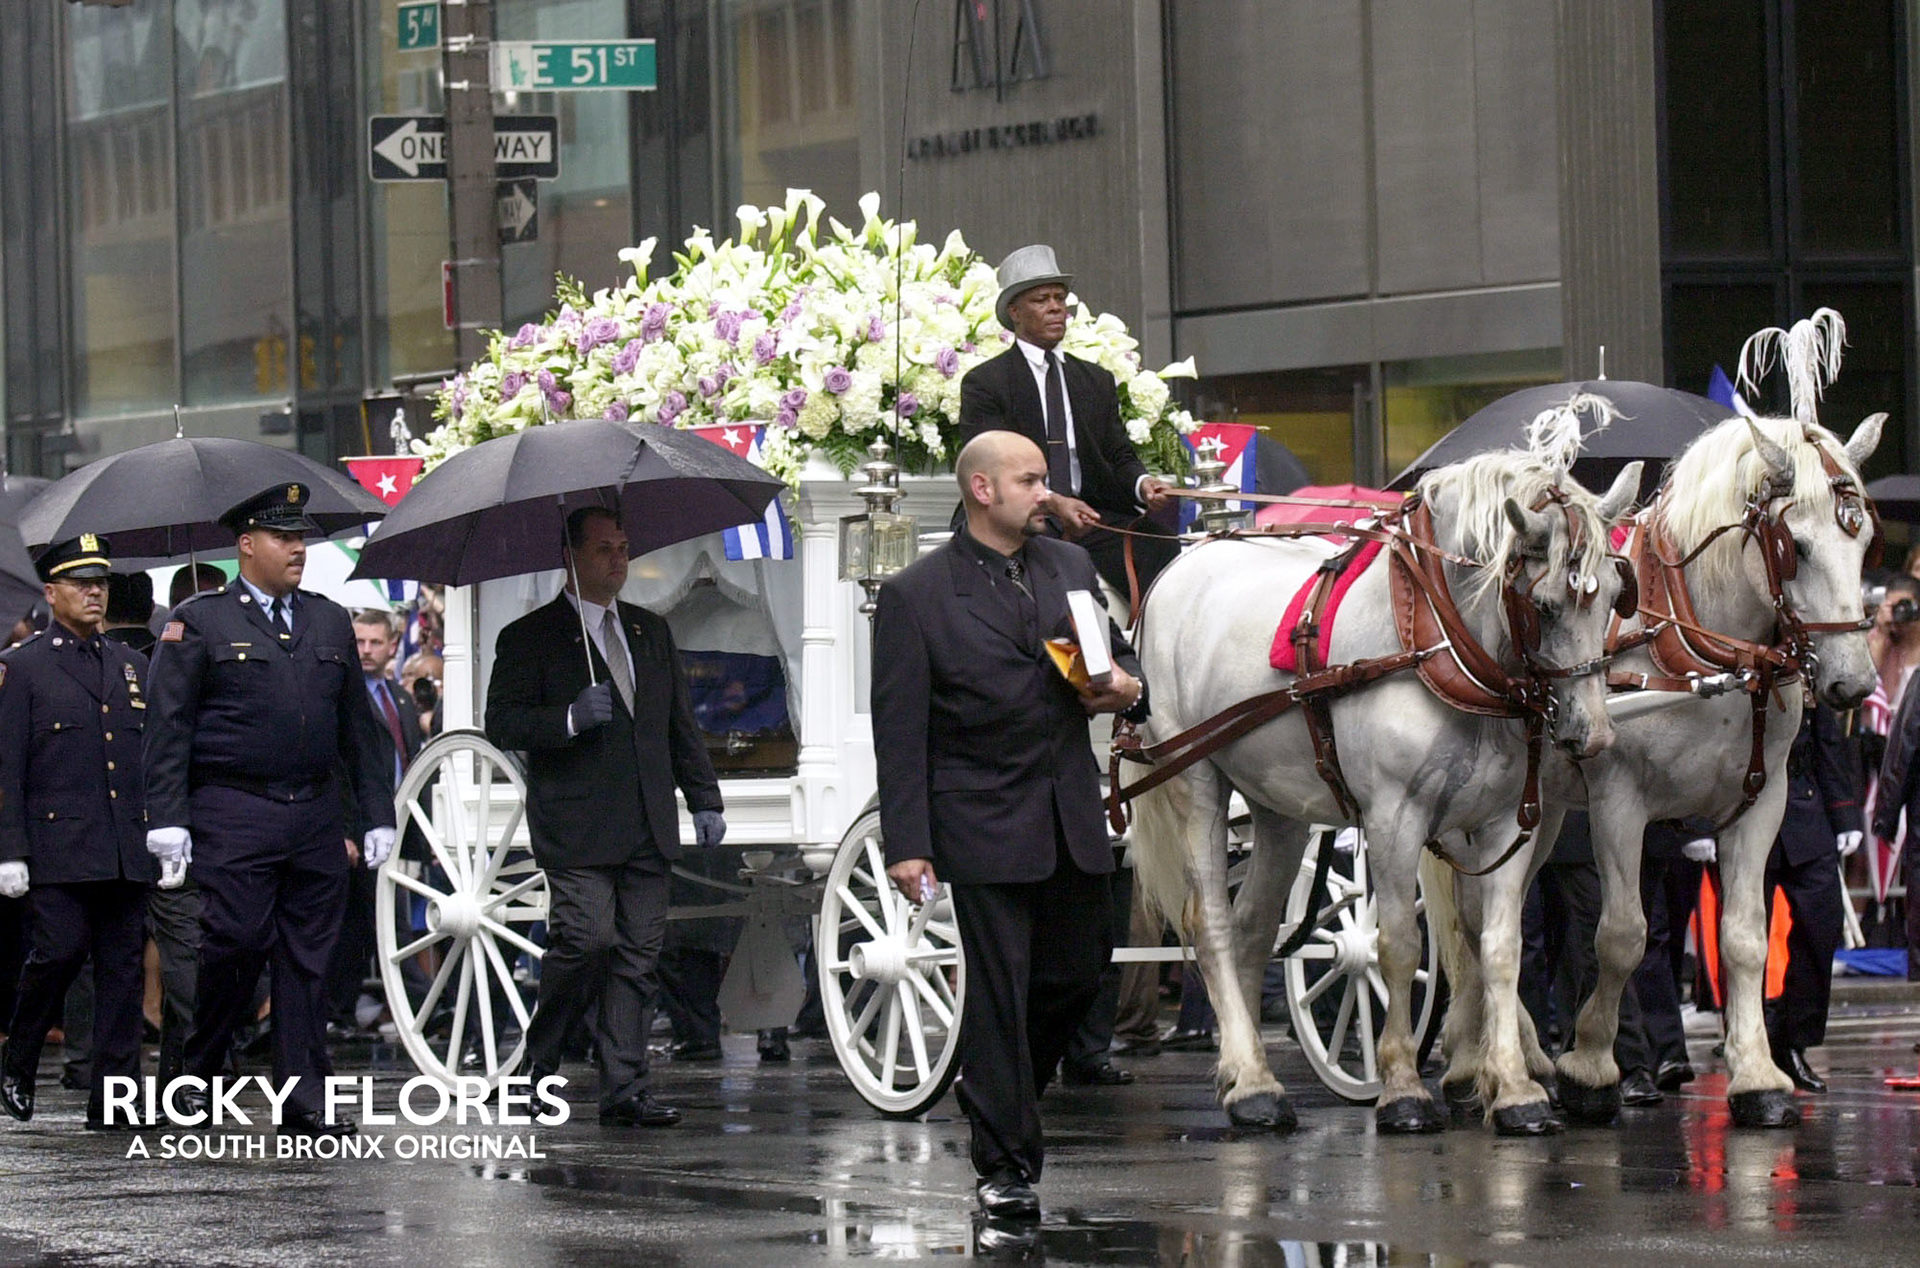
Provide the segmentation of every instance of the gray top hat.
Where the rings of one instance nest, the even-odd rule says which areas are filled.
[[[1070,284],[1073,275],[1060,271],[1052,248],[1042,243],[1019,248],[1008,255],[997,268],[997,279],[1002,287],[995,306],[997,316],[1004,329],[1014,329],[1009,313],[1009,305],[1018,295],[1037,286],[1052,283]]]

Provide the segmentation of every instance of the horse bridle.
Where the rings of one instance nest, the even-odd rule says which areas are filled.
[[[1548,572],[1544,569],[1519,584],[1525,573],[1523,556],[1517,550],[1507,558],[1501,596],[1510,640],[1529,677],[1538,680],[1574,679],[1606,670],[1613,656],[1605,651],[1585,661],[1559,667],[1540,659],[1541,603],[1533,593]],[[1557,484],[1544,491],[1531,508],[1535,513],[1556,505],[1565,517],[1570,557],[1577,559],[1584,549],[1584,535],[1571,500]],[[1624,620],[1638,609],[1638,584],[1631,561],[1611,551],[1607,556],[1619,574],[1622,586],[1611,607]],[[1589,608],[1598,589],[1598,578],[1569,574],[1569,589],[1578,608]],[[1541,689],[1542,707],[1550,716],[1554,709],[1550,694]]]

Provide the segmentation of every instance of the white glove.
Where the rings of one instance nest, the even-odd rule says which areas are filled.
[[[184,827],[150,829],[147,835],[147,850],[162,862],[176,858],[183,863],[191,863],[191,838],[189,830]]]
[[[367,830],[362,841],[362,859],[369,870],[377,870],[392,854],[396,838],[396,829],[392,827],[372,827]]]
[[[23,859],[0,863],[0,894],[7,898],[16,899],[25,895],[29,888],[29,874],[28,865]]]
[[[1837,834],[1836,841],[1839,857],[1844,858],[1849,857],[1859,849],[1863,841],[1863,831],[1848,831]]]
[[[1713,837],[1701,837],[1685,843],[1682,848],[1683,855],[1687,860],[1701,864],[1710,864],[1715,862],[1717,857],[1717,846]]]
[[[1338,854],[1351,856],[1355,851],[1360,838],[1360,829],[1353,826],[1341,828],[1336,834],[1333,841],[1333,848]]]
[[[172,857],[160,861],[160,877],[158,883],[158,888],[170,890],[178,888],[183,885],[186,878],[188,863],[184,857]]]

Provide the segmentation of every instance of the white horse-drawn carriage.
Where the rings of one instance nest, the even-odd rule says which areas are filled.
[[[743,928],[720,999],[731,1029],[788,1025],[806,990],[789,935],[802,919],[811,921],[814,972],[829,1038],[850,1081],[881,1113],[920,1114],[945,1093],[957,1068],[957,1034],[966,972],[948,899],[908,905],[885,880],[868,704],[870,636],[859,587],[839,579],[837,520],[864,510],[856,485],[817,455],[792,500],[798,555],[793,561],[727,561],[718,536],[693,540],[636,559],[623,597],[665,614],[695,682],[696,706],[720,775],[729,827],[722,869],[680,874],[706,898],[674,907],[673,919],[738,918]],[[415,827],[430,857],[392,860],[378,877],[379,965],[401,1044],[420,1070],[449,1081],[462,1076],[496,1079],[516,1063],[532,1002],[547,891],[528,846],[521,767],[479,732],[494,640],[505,625],[551,599],[562,578],[549,572],[449,590],[446,597],[443,730],[411,766],[396,799],[403,832]],[[1285,973],[1295,1032],[1320,1078],[1341,1097],[1368,1101],[1380,1091],[1375,1048],[1387,996],[1377,963],[1365,844],[1324,870],[1328,895]],[[926,476],[901,481],[921,525],[944,525],[957,500],[951,478]],[[1309,850],[1288,893],[1284,938],[1309,908],[1316,853]],[[1175,959],[1183,951],[1155,946],[1117,950],[1120,960]],[[1433,991],[1423,989],[1414,1006],[1419,1034],[1433,1013]],[[751,726],[735,727],[742,697],[759,702]],[[1420,984],[1438,980],[1432,964],[1421,965]],[[1332,852],[1332,832],[1322,832],[1315,849]]]

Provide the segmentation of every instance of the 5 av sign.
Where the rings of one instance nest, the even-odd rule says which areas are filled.
[[[446,151],[446,121],[444,116],[404,115],[400,116],[372,116],[369,120],[369,159],[371,175],[375,181],[445,180],[448,174]],[[560,176],[556,116],[500,115],[493,119],[495,174],[501,181],[527,178],[550,180]]]

